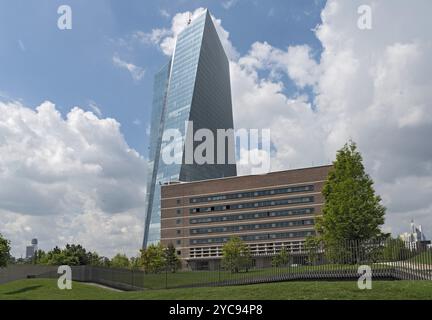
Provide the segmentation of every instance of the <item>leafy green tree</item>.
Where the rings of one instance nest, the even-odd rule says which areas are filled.
[[[79,257],[70,253],[70,252],[63,250],[60,254],[56,255],[53,256],[50,264],[55,265],[61,265],[76,266],[81,265],[80,262]]]
[[[35,264],[47,264],[48,259],[47,257],[47,253],[44,251],[40,249],[36,251],[34,256]]]
[[[64,250],[63,249],[63,253],[67,261],[73,261],[74,264],[67,264],[70,265],[89,265],[90,263],[89,254],[86,250],[85,248],[78,244],[79,245],[71,244],[67,244]]]
[[[331,260],[342,260],[348,262],[354,260],[358,260],[361,255],[361,250],[342,252],[343,244],[352,243],[361,243],[367,241],[378,239],[384,236],[379,227],[384,224],[385,207],[381,205],[381,200],[380,196],[376,195],[373,186],[373,181],[365,171],[362,161],[362,156],[357,150],[356,144],[351,141],[337,152],[336,161],[333,162],[333,167],[330,171],[322,191],[325,201],[323,208],[323,215],[317,221],[316,227],[319,235],[323,241],[327,251],[331,256]],[[336,246],[340,246],[340,250],[335,250]]]
[[[101,266],[104,267],[111,267],[111,260],[109,258],[105,257],[101,257]]]
[[[165,259],[167,270],[168,270],[173,273],[175,273],[180,267],[181,269],[181,263],[177,255],[176,250],[173,244],[169,243],[167,247],[166,249],[165,247]]]
[[[89,252],[87,253],[88,259],[88,264],[92,266],[100,266],[98,267],[104,266],[104,260],[103,262],[104,257],[98,256],[100,255],[96,252]]]
[[[10,249],[11,251],[10,245],[10,241],[6,239],[0,233],[0,268],[5,267],[6,267],[10,259]]]
[[[229,241],[225,243],[222,249],[222,264],[225,268],[233,273],[237,273],[244,268],[247,272],[250,267],[252,261],[250,251],[247,245],[238,237],[232,237]]]
[[[124,254],[118,254],[114,256],[111,261],[111,267],[118,268],[129,268],[130,266],[130,262],[128,257]]]
[[[305,249],[307,253],[307,260],[308,264],[314,265],[317,263],[319,256],[319,250],[321,245],[321,241],[319,237],[314,236],[310,236],[306,238],[305,245]]]
[[[96,252],[87,252],[85,248],[80,245],[71,244],[67,244],[64,249],[57,248],[57,246],[50,251],[46,252],[39,250],[35,253],[35,257],[34,261],[38,264],[53,265],[67,265],[72,266],[81,265],[85,265],[104,266],[104,258],[99,256]]]
[[[165,255],[165,251],[163,245],[159,243],[157,244],[152,244],[147,248],[141,250],[141,263],[145,272],[148,273],[158,273],[164,270],[166,266]]]
[[[277,255],[273,257],[272,262],[272,266],[277,267],[281,267],[289,265],[290,263],[291,258],[289,253],[285,247],[282,247],[282,248],[278,253]]]
[[[133,269],[138,269],[142,268],[142,262],[141,257],[131,257],[130,260],[130,268]]]
[[[53,265],[60,265],[64,264],[63,261],[64,258],[62,254],[62,250],[56,246],[52,250],[47,252],[46,255],[45,259],[43,260],[44,264]]]

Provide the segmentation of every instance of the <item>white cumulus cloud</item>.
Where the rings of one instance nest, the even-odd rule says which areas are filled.
[[[373,19],[373,30],[360,30],[357,26],[357,9],[364,1],[336,1],[330,0],[321,13],[322,23],[315,32],[323,48],[321,56],[315,58],[307,45],[290,46],[286,49],[275,47],[265,42],[254,43],[249,52],[231,65],[235,126],[270,128],[275,149],[272,164],[273,170],[327,163],[334,158],[336,150],[351,138],[358,143],[368,171],[375,180],[377,189],[388,209],[386,227],[396,234],[406,230],[412,217],[423,225],[428,235],[432,238],[432,202],[430,186],[432,179],[432,149],[428,140],[432,133],[432,114],[431,110],[432,92],[432,64],[429,57],[432,53],[432,39],[429,34],[432,24],[428,16],[431,4],[427,1],[419,1],[414,5],[401,1],[371,3]],[[301,95],[289,96],[283,93],[285,86],[276,75],[284,71],[299,89],[310,86],[313,96],[311,101]],[[267,76],[263,76],[262,70],[270,71]]]
[[[80,243],[92,250],[96,250],[105,255],[112,255],[121,250],[133,255],[139,247],[142,235],[143,212],[145,197],[145,161],[138,153],[127,145],[120,130],[120,124],[114,119],[100,119],[94,114],[75,107],[63,118],[51,102],[44,102],[34,110],[16,102],[0,102],[0,187],[0,232],[12,241],[13,253],[19,257],[32,237],[39,238],[42,249],[49,249],[56,245],[63,245],[67,242]],[[127,233],[121,232],[121,228],[127,228]]]
[[[190,17],[192,21],[204,13],[206,9],[201,7],[193,11],[194,12],[189,11],[178,13],[174,15],[171,21],[171,26],[169,29],[165,28],[156,28],[149,32],[138,31],[132,36],[136,39],[140,39],[144,43],[158,45],[165,55],[170,56],[173,52],[178,34],[187,27]],[[239,55],[229,39],[229,32],[224,29],[221,25],[221,20],[212,16],[215,27],[226,53],[229,58],[233,59],[237,59]]]

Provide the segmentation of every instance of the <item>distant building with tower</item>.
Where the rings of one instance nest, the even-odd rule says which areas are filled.
[[[31,240],[31,245],[27,246],[26,249],[26,259],[32,259],[37,251],[38,244],[38,240],[35,238]]]
[[[411,220],[410,232],[406,232],[402,234],[399,236],[401,240],[405,242],[407,248],[412,249],[417,249],[429,247],[431,246],[431,241],[427,240],[426,236],[423,231],[421,225],[417,225],[417,227],[414,223],[414,220]]]

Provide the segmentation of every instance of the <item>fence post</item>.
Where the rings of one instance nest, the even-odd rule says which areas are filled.
[[[169,288],[168,287],[168,265],[166,265],[165,272],[166,270],[165,275],[165,289]]]

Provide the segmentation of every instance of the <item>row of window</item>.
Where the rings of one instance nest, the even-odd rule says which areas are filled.
[[[250,241],[265,240],[274,239],[297,238],[301,238],[311,236],[315,234],[315,230],[311,230],[307,231],[287,232],[278,233],[264,234],[260,234],[240,236],[240,239],[244,241]],[[190,245],[202,244],[217,243],[224,243],[228,241],[230,237],[216,237],[214,238],[190,239]]]
[[[294,209],[274,211],[267,211],[251,213],[246,213],[231,215],[219,216],[207,217],[193,218],[189,220],[190,224],[197,224],[208,223],[221,222],[242,220],[255,219],[259,219],[271,217],[278,217],[298,215],[312,214],[314,212],[314,208],[303,208],[299,209]]]
[[[217,201],[225,200],[229,199],[248,198],[264,196],[282,194],[300,192],[314,191],[314,185],[305,185],[303,186],[288,187],[282,188],[265,190],[246,192],[234,193],[218,195],[204,197],[190,198],[190,203],[199,203]]]
[[[314,225],[314,219],[302,219],[304,220],[287,221],[275,222],[271,223],[251,224],[245,225],[223,226],[204,228],[190,229],[190,235],[201,234],[216,233],[245,231],[262,229],[281,228],[291,227],[295,226]]]
[[[292,253],[299,252],[303,249],[304,245],[304,241],[283,241],[285,242],[255,243],[248,245],[250,252],[252,256],[261,255],[277,254],[284,247],[287,251]],[[222,246],[221,245],[213,247],[191,247],[189,251],[189,256],[192,258],[200,258],[208,256],[216,256],[218,257],[222,256]]]
[[[190,209],[190,213],[200,213],[198,212],[204,213],[216,211],[234,210],[250,208],[262,207],[273,206],[277,206],[290,204],[305,203],[314,202],[314,196],[307,196],[309,197],[287,198],[289,199],[270,200],[257,202],[239,203],[209,207],[193,208]]]

